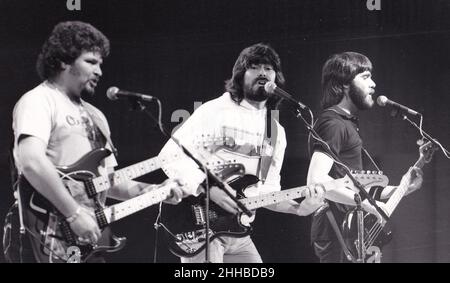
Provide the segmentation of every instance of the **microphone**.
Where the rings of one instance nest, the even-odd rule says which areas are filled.
[[[110,87],[107,91],[107,97],[111,100],[116,100],[120,98],[137,99],[145,101],[150,101],[156,99],[152,96],[138,93],[122,90],[116,87]]]
[[[380,106],[384,106],[389,105],[402,111],[415,116],[420,115],[422,115],[416,111],[409,108],[405,106],[388,99],[386,96],[379,96],[377,99],[377,104]]]
[[[279,97],[287,100],[297,105],[302,109],[305,110],[305,109],[309,109],[307,106],[296,100],[288,93],[282,89],[277,86],[274,82],[267,82],[264,86],[265,91],[269,94],[273,94]]]

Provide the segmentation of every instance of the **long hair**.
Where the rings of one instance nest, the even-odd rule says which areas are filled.
[[[107,37],[93,26],[87,23],[76,21],[72,21],[70,22],[62,22],[56,25],[49,37],[43,45],[36,63],[36,68],[39,75],[42,80],[55,77],[61,70],[61,63],[71,64],[84,52],[99,52],[103,58],[108,57],[110,50],[110,44]]]
[[[231,98],[238,104],[244,99],[243,86],[243,80],[246,70],[253,64],[270,64],[276,73],[275,83],[281,87],[284,85],[285,81],[281,68],[281,62],[279,56],[272,47],[263,43],[259,43],[246,48],[241,52],[234,65],[231,78],[225,81],[225,90],[231,94]],[[272,96],[268,98],[266,105],[269,110],[277,109],[281,100],[278,97]]]
[[[351,84],[356,75],[365,71],[372,71],[372,64],[366,56],[362,54],[354,52],[346,52],[332,55],[325,63],[322,70],[322,93],[323,95],[321,103],[322,108],[325,109],[337,104],[344,98],[344,86]]]

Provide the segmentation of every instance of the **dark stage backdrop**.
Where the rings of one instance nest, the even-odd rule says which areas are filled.
[[[233,65],[241,49],[258,42],[269,42],[280,54],[287,81],[285,89],[319,114],[320,78],[322,65],[331,54],[344,51],[358,51],[370,57],[374,65],[374,79],[377,84],[377,92],[424,113],[424,129],[450,148],[449,107],[450,97],[450,1],[381,0],[381,11],[368,11],[365,0],[248,1],[155,1],[81,0],[81,11],[68,11],[65,1],[17,1],[0,0],[0,94],[2,99],[0,125],[0,216],[2,220],[12,200],[7,159],[9,146],[12,140],[11,113],[15,103],[21,95],[39,83],[35,70],[35,61],[41,45],[55,24],[64,20],[80,20],[92,23],[110,38],[112,46],[111,56],[104,62],[103,75],[95,97],[87,98],[101,109],[109,119],[113,139],[120,151],[119,160],[120,167],[137,162],[157,154],[166,140],[143,114],[129,111],[126,102],[109,102],[105,96],[106,89],[114,85],[124,89],[151,94],[160,98],[163,106],[163,121],[169,130],[180,124],[178,113],[192,113],[195,101],[204,102],[222,94],[224,80],[230,78]],[[450,161],[438,152],[431,163],[424,168],[425,181],[422,189],[402,201],[392,218],[394,239],[384,250],[383,262],[450,262]],[[366,146],[389,177],[392,184],[398,184],[401,176],[418,158],[418,132],[403,120],[391,118],[388,110],[375,106],[372,110],[361,113],[361,130]],[[253,238],[265,262],[316,262],[309,243],[310,218],[281,214],[262,209],[258,211]],[[112,225],[116,234],[129,237],[125,249],[107,257],[111,262],[152,262],[155,249],[155,231],[153,227],[158,207],[152,207]],[[308,165],[307,136],[305,128],[286,108],[282,108],[280,116],[287,133],[288,145],[282,172],[282,184],[285,188],[305,184]],[[176,262],[177,258],[171,255],[159,236],[157,262]],[[160,171],[141,179],[150,182],[160,182],[166,177]]]

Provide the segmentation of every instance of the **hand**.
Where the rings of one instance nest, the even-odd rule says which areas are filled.
[[[80,242],[86,244],[96,244],[101,236],[101,232],[99,227],[95,218],[94,212],[82,207],[77,217],[74,221],[70,223],[70,227],[75,234],[77,235]]]
[[[372,206],[366,198],[361,204],[363,210],[376,216],[380,224],[384,224],[386,221],[376,209],[373,205]],[[388,215],[386,216],[390,216],[388,212],[386,204],[382,202],[378,201],[376,201],[376,204]]]
[[[420,168],[416,167],[411,167],[408,171],[402,178],[401,183],[404,182],[404,178],[409,183],[407,191],[406,190],[406,195],[407,195],[421,188],[421,187],[423,183],[423,172]]]
[[[300,203],[297,209],[297,215],[303,216],[308,215],[312,213],[325,204],[324,199],[325,201],[325,190],[322,184],[313,184],[308,186],[307,193],[304,200]]]
[[[165,181],[162,185],[165,186],[169,186],[170,188],[170,194],[166,200],[164,200],[164,203],[175,205],[181,202],[182,199],[185,195],[183,190],[183,186],[179,180],[177,179],[170,179]]]
[[[310,184],[312,185],[308,185],[308,187],[306,191],[305,199],[310,199],[319,202],[323,203],[325,196],[325,189],[323,185],[321,184]]]
[[[213,187],[210,187],[210,199],[222,208],[228,212],[233,214],[237,214],[239,211],[238,207],[234,200],[229,197],[224,191],[219,188],[215,186],[211,186]]]

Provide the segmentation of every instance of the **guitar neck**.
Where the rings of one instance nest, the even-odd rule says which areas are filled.
[[[106,223],[99,223],[101,227],[128,216],[144,209],[160,202],[166,199],[170,193],[170,187],[162,187],[164,188],[159,188],[122,202],[109,207],[103,210],[104,221],[106,219]]]
[[[253,210],[262,207],[273,204],[276,204],[284,201],[297,199],[303,197],[305,197],[307,192],[308,186],[302,186],[298,187],[257,196],[243,199],[242,202],[249,210]],[[344,185],[344,178],[340,179],[333,180],[329,182],[323,183],[325,190],[328,191]]]
[[[403,197],[404,197],[408,189],[408,187],[410,176],[406,179],[408,182],[401,182],[397,188],[389,199],[386,203],[386,207],[390,216],[392,213],[398,205]],[[423,167],[426,162],[425,161],[425,157],[421,155],[414,165],[414,167],[421,168]]]
[[[114,172],[108,176],[100,176],[92,180],[93,182],[96,193],[108,190],[112,186],[117,185],[152,172],[158,169],[164,161],[158,157],[154,157],[149,159],[142,161],[133,165],[128,166]]]

